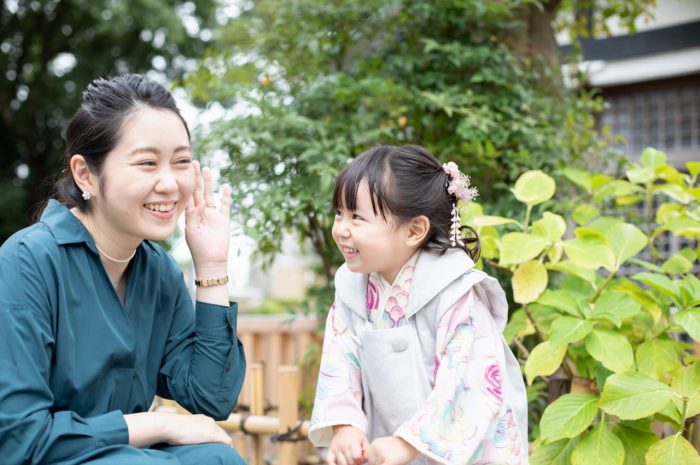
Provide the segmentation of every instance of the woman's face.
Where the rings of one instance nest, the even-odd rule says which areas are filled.
[[[163,240],[173,233],[177,219],[184,210],[193,193],[195,177],[188,134],[180,118],[173,111],[144,107],[125,120],[120,140],[105,160],[100,178],[102,185],[99,194],[91,199],[92,216],[96,226],[112,240],[128,245],[139,242],[144,239]]]

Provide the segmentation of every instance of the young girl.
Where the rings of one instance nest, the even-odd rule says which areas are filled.
[[[517,362],[501,335],[507,319],[507,301],[497,281],[473,267],[479,251],[476,237],[465,241],[477,245],[470,249],[461,237],[456,201],[469,200],[477,193],[453,162],[442,165],[420,146],[378,146],[357,157],[337,176],[333,199],[335,218],[332,234],[346,262],[335,275],[336,299],[328,315],[322,359],[309,438],[318,447],[328,447],[328,465],[377,464],[397,465],[434,463],[451,464],[527,464],[527,405],[524,385]]]

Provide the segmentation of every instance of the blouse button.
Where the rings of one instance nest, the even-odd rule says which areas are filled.
[[[396,352],[400,352],[405,351],[408,347],[408,340],[406,339],[397,339],[392,342],[392,347]]]

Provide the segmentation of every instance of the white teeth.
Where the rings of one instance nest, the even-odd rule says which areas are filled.
[[[343,251],[346,253],[354,253],[358,252],[357,249],[345,247],[344,246]]]
[[[155,211],[163,212],[167,212],[173,210],[176,204],[172,203],[168,203],[166,204],[146,204],[144,205],[147,209]]]

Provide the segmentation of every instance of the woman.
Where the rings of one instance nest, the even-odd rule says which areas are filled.
[[[242,463],[227,434],[209,417],[225,419],[233,407],[244,379],[245,361],[242,346],[236,335],[237,306],[227,300],[230,188],[224,186],[219,208],[215,204],[211,173],[193,161],[188,129],[167,89],[141,75],[124,75],[110,80],[96,79],[84,92],[82,105],[66,126],[66,174],[56,183],[56,192],[37,223],[14,234],[0,249],[0,454],[4,465],[39,464],[194,464],[209,465]],[[182,275],[174,261],[154,242],[170,237],[183,210],[186,216],[185,236],[193,258],[197,287],[195,312]],[[155,394],[173,399],[192,412],[206,414],[192,416],[147,412]]]

